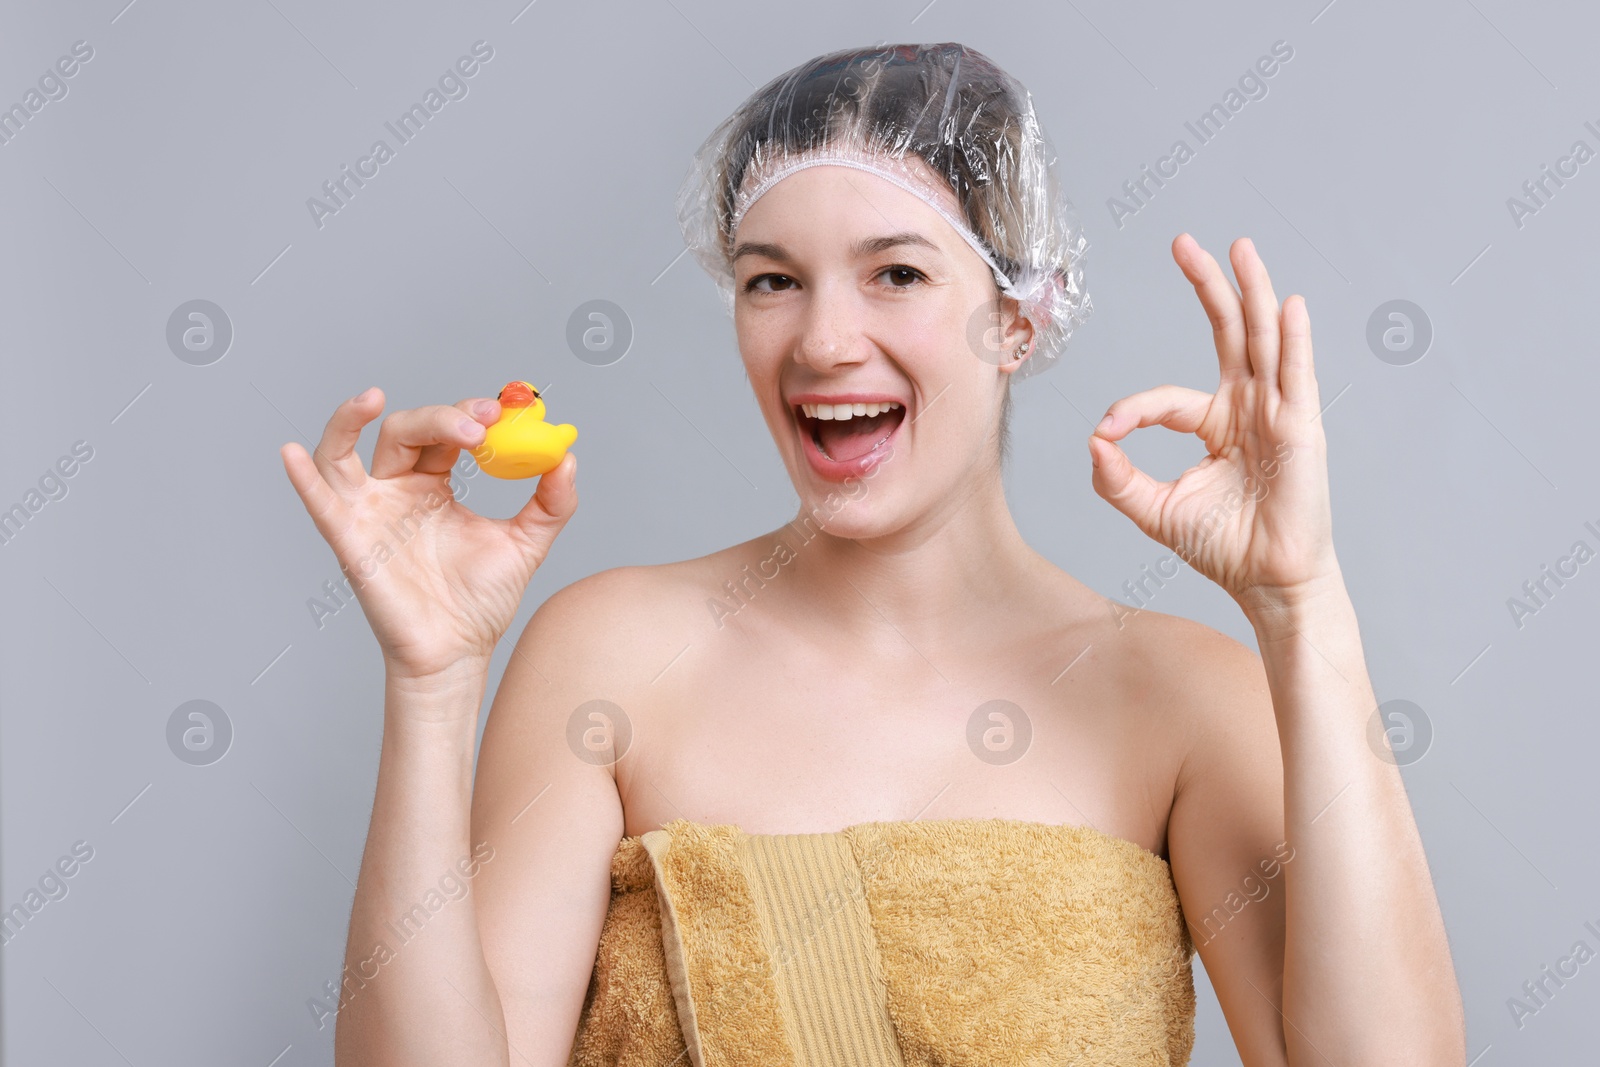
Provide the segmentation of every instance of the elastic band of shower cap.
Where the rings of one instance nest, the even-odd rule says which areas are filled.
[[[774,79],[746,99],[700,146],[676,198],[677,214],[688,249],[717,284],[727,315],[733,316],[737,294],[733,266],[734,234],[756,201],[785,178],[815,165],[837,165],[876,175],[928,204],[989,267],[999,293],[1014,299],[1034,330],[1029,352],[1012,376],[1025,379],[1054,365],[1076,329],[1094,310],[1082,276],[1088,244],[1076,209],[1060,188],[1055,154],[1037,118],[1029,91],[981,53],[957,43],[888,45],[828,52]]]
[[[780,165],[757,177],[754,185],[740,191],[730,225],[730,234],[736,234],[743,217],[760,197],[780,181],[801,170],[818,165],[834,165],[847,167],[875,174],[917,197],[934,210],[979,256],[991,270],[1002,293],[1021,300],[1023,296],[977,235],[942,202],[937,187],[933,187],[899,157],[876,157],[867,151],[832,147],[823,149],[812,149],[789,158]],[[945,198],[951,197],[947,187],[944,191]]]

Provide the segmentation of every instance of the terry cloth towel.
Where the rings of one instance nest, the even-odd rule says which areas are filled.
[[[660,830],[622,839],[612,861],[610,901],[569,1067],[969,1067],[1187,1065],[1194,1040],[1193,948],[1166,861],[1134,843],[1087,827],[972,818],[947,820],[861,823],[832,833],[767,835],[676,819]]]

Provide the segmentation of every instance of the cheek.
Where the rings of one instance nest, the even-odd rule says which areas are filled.
[[[781,362],[784,349],[781,335],[771,320],[763,320],[759,316],[751,318],[740,315],[735,319],[735,338],[740,356],[753,382],[772,373],[772,368]]]
[[[951,399],[974,401],[992,385],[995,373],[994,363],[981,358],[983,335],[981,317],[976,319],[962,310],[946,307],[930,308],[923,313],[906,319],[897,332],[908,358],[915,358],[917,374],[924,379],[922,384],[932,394],[949,387]],[[975,337],[968,334],[977,330]]]
[[[790,341],[799,326],[801,308],[791,302],[791,306],[772,305],[761,307],[749,307],[740,299],[740,303],[736,304],[733,320],[736,335],[741,345],[750,347],[754,351],[765,351],[782,347]]]
[[[903,339],[913,340],[929,366],[938,368],[942,373],[959,374],[972,369],[969,364],[976,361],[973,344],[983,339],[982,328],[989,318],[984,313],[988,305],[975,287],[960,285],[915,302],[896,317],[895,331]]]
[[[787,412],[775,398],[780,387],[784,362],[789,350],[782,334],[768,323],[746,320],[736,322],[735,336],[740,360],[750,388],[774,432],[780,430],[787,421]],[[774,404],[779,406],[768,412],[769,407]]]

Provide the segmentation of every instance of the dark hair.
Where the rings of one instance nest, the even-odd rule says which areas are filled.
[[[819,148],[860,131],[890,131],[896,148],[919,157],[952,188],[967,224],[1006,274],[1014,277],[1024,250],[1014,246],[1025,237],[1017,182],[996,180],[995,169],[1023,153],[1033,113],[1024,89],[982,53],[957,43],[891,45],[839,51],[821,56],[763,87],[739,113],[738,124],[728,132],[717,203],[725,254],[731,255],[731,225],[736,199],[747,169],[759,159]],[[943,99],[941,111],[928,106]],[[959,118],[960,130],[950,128]]]

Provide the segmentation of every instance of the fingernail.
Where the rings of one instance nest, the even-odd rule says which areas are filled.
[[[368,387],[367,389],[352,398],[352,402],[360,402],[369,396],[372,391],[372,387]]]
[[[1114,421],[1113,414],[1107,413],[1096,427],[1096,431],[1104,430],[1110,427]]]
[[[473,419],[464,417],[459,420],[458,426],[461,432],[468,437],[472,437],[476,436],[478,432],[482,431],[483,427]]]
[[[478,414],[486,417],[494,413],[497,403],[496,401],[484,400],[479,400],[473,406],[473,410]]]

